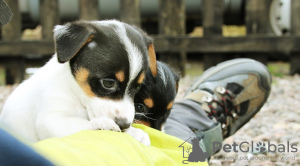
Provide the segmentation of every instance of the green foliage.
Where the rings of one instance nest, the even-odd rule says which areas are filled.
[[[278,77],[282,77],[286,75],[289,75],[290,65],[289,63],[285,62],[270,62],[269,64],[268,62],[268,66],[267,64],[268,69],[272,75]]]
[[[5,83],[5,72],[4,68],[0,67],[0,86],[4,85]]]

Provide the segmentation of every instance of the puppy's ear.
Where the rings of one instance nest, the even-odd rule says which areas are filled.
[[[176,80],[175,91],[176,89],[176,95],[178,93],[179,85],[179,80],[180,79]]]
[[[178,92],[179,86],[180,76],[179,71],[178,73],[174,73],[175,79],[175,85],[176,95]]]
[[[151,72],[154,77],[158,76],[157,75],[157,67],[156,56],[153,43],[152,43],[148,45],[148,49],[149,63],[149,67]]]
[[[54,35],[55,47],[57,55],[58,61],[61,63],[67,62],[75,56],[85,44],[92,40],[93,36],[90,30],[83,26],[75,23],[68,23],[64,25],[59,25],[55,26],[54,31]]]

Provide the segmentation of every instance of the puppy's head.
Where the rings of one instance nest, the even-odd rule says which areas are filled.
[[[157,75],[155,53],[151,38],[139,29],[118,21],[112,20],[107,21],[95,21],[91,22],[85,21],[81,21],[55,26],[54,33],[56,52],[59,63],[69,63],[71,72],[79,86],[80,90],[84,92],[85,105],[90,119],[103,116],[113,119],[119,125],[121,129],[126,129],[132,123],[134,116],[134,107],[133,98],[138,91],[141,85],[144,80],[147,68],[150,67],[153,75]]]
[[[158,71],[157,76],[153,76],[149,70],[147,73],[145,82],[142,85],[140,90],[135,97],[135,105],[136,113],[135,118],[137,122],[141,122],[153,128],[160,130],[163,124],[166,120],[170,113],[171,109],[173,105],[174,99],[177,93],[178,89],[179,76],[171,69],[165,64],[157,61],[157,67]]]

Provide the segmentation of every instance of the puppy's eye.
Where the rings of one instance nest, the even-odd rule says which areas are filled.
[[[142,104],[136,103],[135,106],[135,111],[138,112],[145,112],[145,106]]]
[[[141,88],[141,84],[137,85],[136,89],[137,91]]]
[[[116,90],[117,86],[117,81],[116,81],[113,79],[106,78],[104,79],[100,79],[100,80],[102,87],[106,88],[104,89],[112,90]]]

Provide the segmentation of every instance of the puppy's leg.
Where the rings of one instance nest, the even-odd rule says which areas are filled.
[[[125,130],[125,134],[126,133],[130,135],[138,141],[142,143],[147,146],[150,146],[151,142],[150,141],[149,135],[142,130],[140,129],[135,128],[131,126],[129,128]]]

